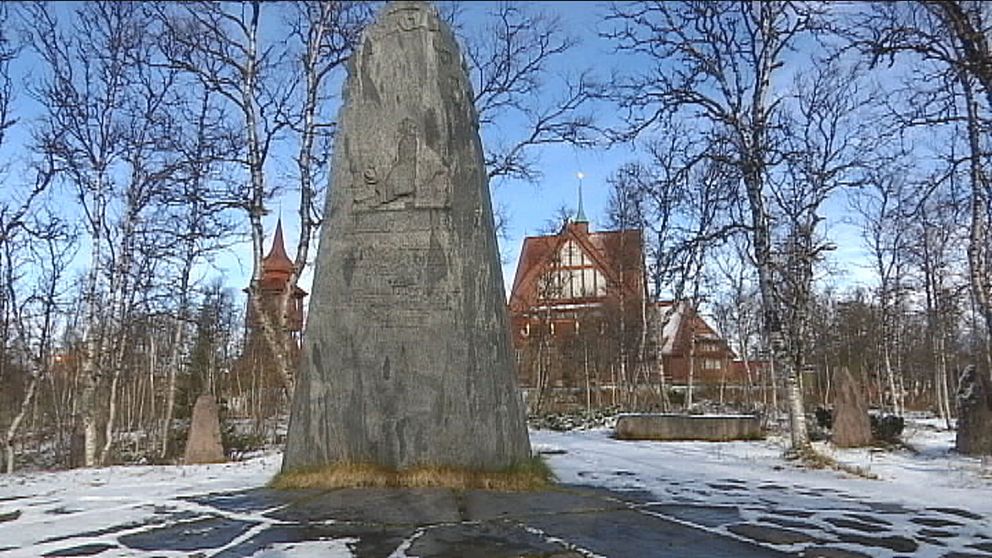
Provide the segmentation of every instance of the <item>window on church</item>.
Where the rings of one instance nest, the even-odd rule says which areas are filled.
[[[561,265],[569,267],[582,265],[583,254],[580,248],[572,241],[567,241],[563,246],[559,254]]]
[[[718,359],[712,359],[708,358],[703,360],[703,368],[707,370],[717,370],[721,369],[721,361]]]
[[[543,277],[539,286],[539,292],[542,299],[561,299],[592,298],[606,296],[606,280],[591,260],[575,242],[569,240],[561,248],[558,255],[558,261],[554,262],[554,267]]]

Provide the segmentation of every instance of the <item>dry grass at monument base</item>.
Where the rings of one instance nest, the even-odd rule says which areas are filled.
[[[806,467],[813,469],[830,469],[847,473],[859,477],[870,480],[879,480],[878,476],[861,467],[844,464],[829,456],[821,453],[811,447],[799,450],[791,450],[785,454],[786,459],[793,460],[798,460]]]
[[[475,489],[498,491],[532,491],[547,488],[554,480],[553,473],[540,457],[535,456],[529,460],[498,471],[487,471],[471,470],[448,467],[426,466],[397,471],[376,465],[342,463],[314,469],[305,469],[279,473],[268,485],[276,489],[309,489],[368,488],[423,488],[432,487],[462,490]]]

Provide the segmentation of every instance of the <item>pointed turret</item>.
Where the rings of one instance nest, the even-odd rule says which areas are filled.
[[[266,275],[275,274],[284,274],[288,277],[294,267],[294,263],[287,255],[284,244],[284,237],[280,218],[277,223],[270,250],[268,254],[263,258],[263,270]]]

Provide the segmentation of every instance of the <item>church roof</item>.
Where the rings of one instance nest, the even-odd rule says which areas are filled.
[[[262,260],[264,274],[275,273],[281,273],[290,274],[294,268],[294,263],[288,256],[285,249],[283,232],[280,218],[277,223],[271,247],[269,252]]]
[[[510,299],[511,306],[520,310],[535,301],[537,280],[562,244],[569,239],[575,240],[609,279],[617,281],[621,269],[642,271],[643,232],[639,229],[611,231],[588,232],[584,224],[573,222],[567,224],[559,234],[525,238],[518,262]],[[625,286],[633,294],[637,294],[642,285],[639,273],[631,273],[624,280]]]

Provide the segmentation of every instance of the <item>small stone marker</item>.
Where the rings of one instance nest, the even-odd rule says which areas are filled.
[[[392,2],[385,5],[362,36],[351,58],[333,154],[333,177],[315,267],[312,298],[282,467],[283,472],[351,464],[367,464],[392,470],[437,467],[493,472],[530,459],[530,446],[512,360],[503,283],[477,115],[464,63],[453,33],[427,2]]]
[[[833,380],[834,398],[833,427],[831,440],[836,447],[861,447],[869,445],[872,440],[870,419],[868,409],[867,402],[860,384],[846,367],[835,369]]]
[[[980,373],[974,365],[969,365],[961,375],[956,396],[957,416],[956,449],[959,453],[971,455],[992,455],[992,384],[986,374]]]
[[[218,407],[212,395],[206,394],[199,396],[194,406],[191,423],[185,453],[185,464],[191,464],[220,463],[226,461],[221,439],[221,434]]]

